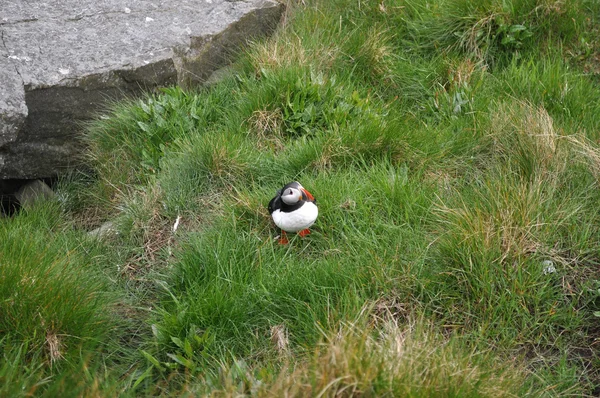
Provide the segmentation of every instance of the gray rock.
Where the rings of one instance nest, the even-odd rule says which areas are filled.
[[[112,236],[118,235],[118,231],[112,221],[108,221],[103,224],[99,227],[89,232],[88,231],[88,236],[99,239],[103,239],[108,238]]]
[[[556,268],[553,261],[549,260],[546,260],[542,261],[543,270],[543,274],[545,275],[549,274],[556,273]]]
[[[16,68],[10,60],[6,58],[0,48],[0,148],[15,141],[18,133],[21,129],[27,116],[27,108],[25,104],[25,93],[21,78],[18,73]],[[0,151],[0,171],[4,163],[4,157]]]
[[[216,70],[203,82],[204,87],[209,87],[213,85],[217,84],[227,78],[235,74],[235,69],[231,66],[227,66]]]
[[[37,201],[42,200],[47,200],[51,198],[55,195],[51,188],[47,184],[40,180],[33,180],[24,185],[15,193],[15,197],[18,201],[21,207],[26,208],[33,206]]]
[[[276,26],[283,10],[283,5],[273,0],[226,1],[222,0],[138,0],[134,1],[112,0],[99,1],[85,0],[41,1],[4,0],[0,12],[0,178],[33,178],[50,177],[76,165],[82,146],[79,140],[82,123],[92,118],[107,101],[136,95],[159,86],[178,84],[189,86],[203,82],[216,70],[228,64],[233,56],[248,40],[270,34]]]

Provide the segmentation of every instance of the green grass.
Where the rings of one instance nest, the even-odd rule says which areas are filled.
[[[116,297],[102,273],[102,251],[92,242],[86,242],[69,230],[69,225],[62,215],[59,207],[54,204],[48,204],[23,213],[9,220],[4,220],[0,227],[0,264],[0,278],[2,282],[0,290],[0,350],[3,355],[3,365],[0,369],[1,390],[3,395],[12,395],[32,392],[52,383],[55,377],[81,369],[97,351],[108,352],[114,350],[108,338],[117,325],[109,314],[113,311]]]
[[[592,26],[600,15],[596,1],[470,0],[351,2],[339,0],[289,3],[285,22],[269,40],[252,44],[233,66],[231,74],[213,86],[190,91],[172,87],[113,107],[86,128],[90,169],[63,177],[55,200],[20,213],[0,226],[0,390],[3,395],[94,395],[335,396],[339,395],[456,396],[597,396],[600,382],[596,345],[600,304],[600,203],[599,89],[593,51],[600,38]],[[280,246],[266,206],[277,188],[297,179],[318,199],[319,217],[308,238],[291,237],[289,246]],[[108,220],[116,231],[98,240],[86,234]]]

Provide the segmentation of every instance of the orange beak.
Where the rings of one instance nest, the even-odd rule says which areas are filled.
[[[302,190],[304,194],[310,201],[314,201],[315,200],[313,196],[310,192],[303,188],[302,189]]]

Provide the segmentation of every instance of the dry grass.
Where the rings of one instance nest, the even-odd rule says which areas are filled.
[[[554,128],[553,120],[548,113],[542,106],[536,107],[528,102],[516,100],[514,102],[504,103],[500,104],[492,116],[492,122],[493,134],[498,135],[515,133],[529,140],[540,156],[541,160],[547,161],[552,159],[557,149],[557,139],[559,135]]]
[[[252,391],[252,395],[260,397],[308,397],[371,396],[451,396],[457,394],[462,397],[518,397],[526,372],[511,363],[502,364],[480,353],[476,354],[457,343],[413,322],[406,326],[401,326],[394,322],[389,322],[376,332],[372,328],[353,325],[344,326],[318,346],[312,358],[294,368],[285,366],[276,378],[267,383],[259,382],[248,371],[246,375],[248,382],[242,386],[231,382],[225,383],[227,389],[213,392],[213,396],[229,397],[238,396],[246,391]]]
[[[493,260],[503,264],[508,259],[522,258],[537,252],[543,247],[537,236],[544,223],[538,201],[542,193],[536,190],[532,190],[526,183],[500,192],[483,191],[480,196],[484,202],[478,206],[469,205],[464,202],[462,206],[455,208],[451,208],[441,205],[438,209],[445,221],[450,224],[462,243],[470,246],[475,250],[485,253],[494,253],[498,249],[498,257]]]
[[[595,176],[596,180],[600,181],[600,148],[584,136],[568,136],[566,138],[571,145],[575,153],[579,159],[578,160],[586,164],[593,175]]]
[[[395,50],[392,44],[393,38],[391,34],[385,29],[377,27],[373,27],[368,30],[364,41],[358,50],[357,57],[361,58],[363,63],[369,66],[373,78],[378,79],[391,79],[395,55]]]
[[[487,178],[476,192],[477,204],[461,199],[460,203],[450,206],[440,199],[437,207],[442,221],[449,225],[461,245],[467,245],[477,252],[499,254],[494,260],[502,263],[509,259],[521,258],[536,253],[550,254],[551,248],[544,247],[539,238],[550,220],[556,223],[569,216],[560,208],[555,208],[549,213],[546,204],[551,200],[556,188],[560,185],[569,157],[569,151],[547,111],[542,107],[535,107],[525,101],[501,103],[492,115],[490,136],[491,142],[491,158],[485,166],[495,170],[496,178]],[[515,175],[529,176],[515,179]]]
[[[304,42],[302,38],[294,34],[290,34],[280,38],[276,35],[275,39],[264,42],[256,43],[253,52],[249,54],[251,62],[254,67],[256,75],[260,75],[262,68],[274,69],[296,67],[306,67],[311,66],[318,69],[325,68],[330,68],[342,52],[337,46],[311,46]]]
[[[258,110],[253,112],[252,116],[247,120],[250,127],[250,133],[257,138],[257,146],[261,149],[269,149],[275,151],[280,151],[284,149],[283,136],[283,125],[284,123],[281,109],[278,108],[274,110]]]
[[[453,62],[449,65],[448,72],[448,80],[450,83],[451,88],[467,87],[471,85],[472,79],[474,74],[486,69],[482,67],[470,59],[463,59],[457,62]]]
[[[511,102],[499,104],[491,118],[491,135],[494,145],[493,152],[506,161],[512,161],[518,164],[530,164],[535,170],[535,177],[539,183],[556,184],[560,176],[565,170],[569,156],[568,148],[561,144],[563,137],[560,131],[555,128],[552,118],[542,106],[536,106],[524,101],[515,100]]]
[[[540,4],[533,11],[537,13],[542,13],[543,15],[558,14],[558,15],[563,14],[567,12],[568,4],[567,0],[544,0],[537,2]]]
[[[377,325],[384,323],[408,323],[414,316],[414,310],[409,302],[405,300],[401,300],[399,296],[394,294],[390,294],[381,298],[374,303],[372,314],[372,324]]]
[[[296,36],[285,42],[278,40],[274,40],[258,43],[254,46],[256,50],[251,54],[252,63],[257,67],[257,72],[259,72],[261,67],[267,66],[273,68],[289,67],[293,65],[309,65],[309,58],[300,38]]]
[[[512,154],[519,156],[529,156],[533,158],[539,167],[538,179],[546,184],[556,182],[559,177],[565,170],[570,162],[576,161],[585,164],[593,175],[600,180],[600,149],[597,144],[586,138],[584,134],[565,135],[555,126],[552,118],[543,106],[535,106],[527,102],[515,100],[514,102],[500,104],[492,116],[492,127],[491,136],[494,142],[495,152],[503,155]]]
[[[281,324],[279,325],[275,325],[270,328],[271,340],[276,349],[281,355],[285,355],[289,354],[289,335],[285,325]]]
[[[46,335],[46,342],[48,353],[50,360],[51,364],[54,364],[55,362],[64,358],[62,353],[63,345],[61,341],[56,333],[49,330]]]
[[[494,32],[494,27],[495,21],[499,16],[501,14],[494,12],[490,12],[490,13],[480,18],[468,29],[466,33],[462,35],[458,45],[465,51],[474,55],[474,59],[479,63],[484,64],[487,57],[487,53],[488,49],[486,47],[488,43],[486,39],[491,37]]]

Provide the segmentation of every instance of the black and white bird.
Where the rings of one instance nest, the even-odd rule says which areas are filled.
[[[299,182],[294,181],[284,186],[269,203],[268,208],[274,222],[282,231],[279,243],[284,244],[288,243],[286,232],[297,233],[303,237],[310,233],[308,228],[313,225],[318,215],[318,209],[316,204],[316,200],[311,193],[304,188]]]

